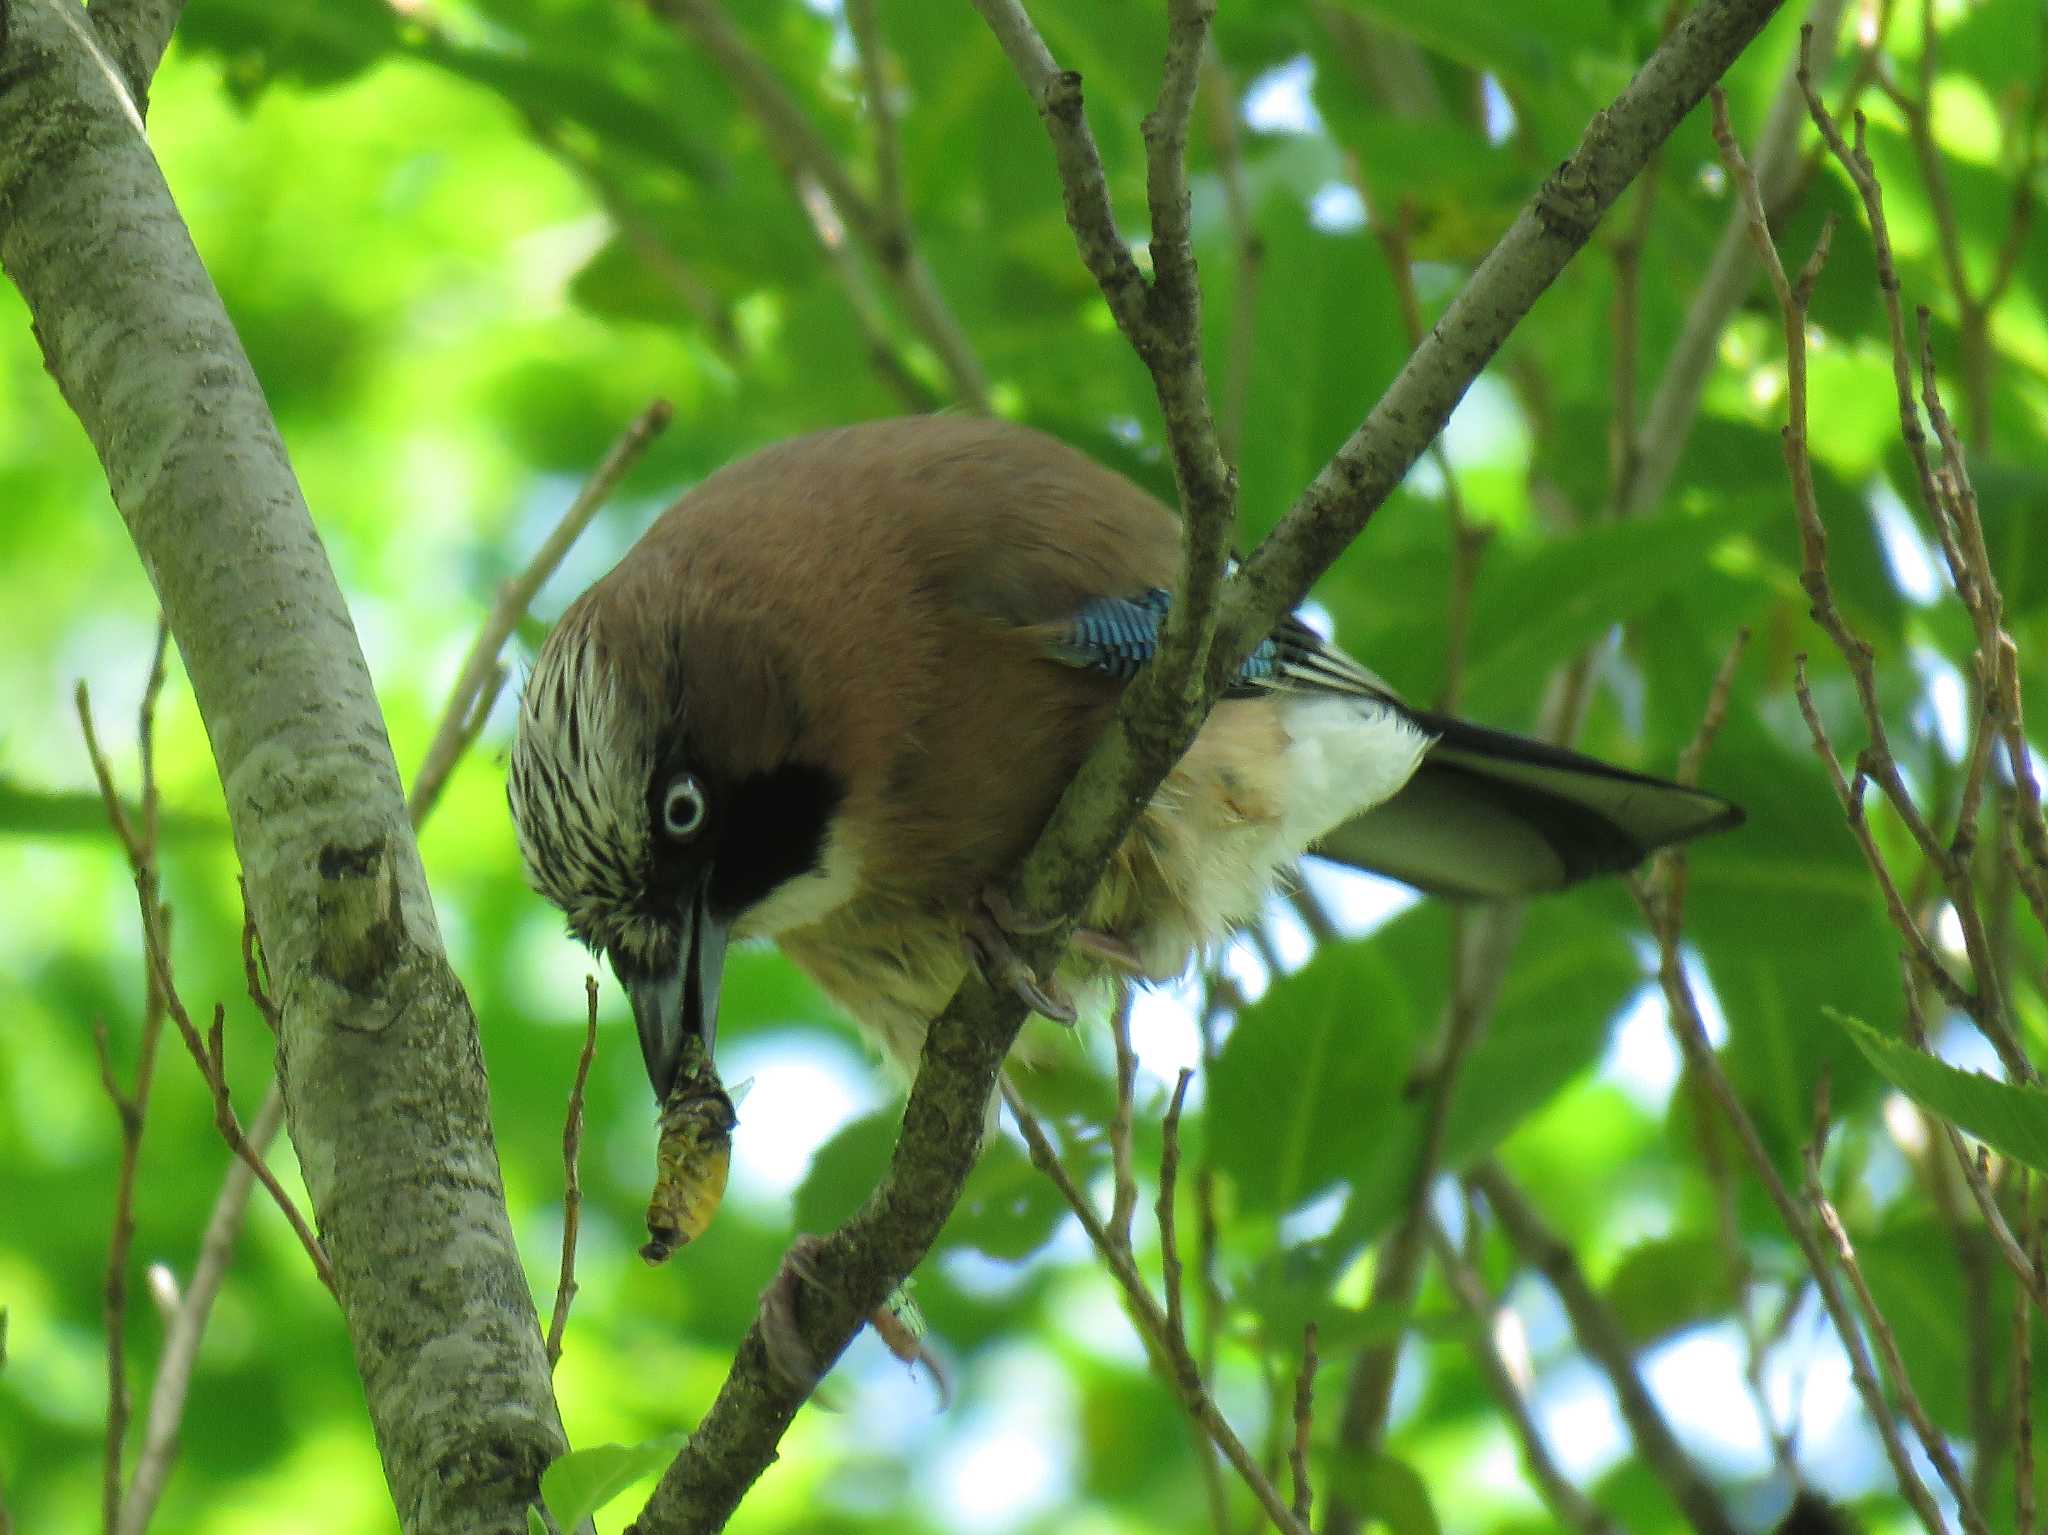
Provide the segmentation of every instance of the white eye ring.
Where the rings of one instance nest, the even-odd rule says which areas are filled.
[[[690,839],[702,828],[707,812],[707,799],[697,780],[689,774],[683,774],[671,782],[665,793],[662,808],[663,830],[669,838],[680,841]]]

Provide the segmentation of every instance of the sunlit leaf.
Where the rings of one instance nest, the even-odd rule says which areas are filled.
[[[665,1468],[688,1440],[687,1434],[677,1433],[631,1445],[609,1444],[571,1451],[551,1463],[541,1474],[541,1490],[550,1512],[561,1529],[568,1532],[609,1503],[629,1487]]]
[[[2010,1085],[1976,1072],[1963,1070],[1879,1032],[1855,1018],[1829,1008],[1828,1012],[1886,1079],[1923,1107],[1957,1126],[2001,1155],[2012,1158],[2041,1173],[2048,1173],[2048,1092],[2034,1085]]]

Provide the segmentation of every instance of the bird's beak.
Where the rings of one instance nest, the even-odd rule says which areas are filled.
[[[630,1000],[648,1074],[657,1098],[666,1101],[683,1063],[687,1040],[699,1039],[708,1058],[715,1044],[717,1008],[729,923],[711,913],[707,900],[708,880],[697,889],[683,913],[677,964],[672,971],[652,975],[624,973],[619,976]]]

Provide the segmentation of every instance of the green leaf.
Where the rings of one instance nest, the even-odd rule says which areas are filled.
[[[1962,1070],[1880,1033],[1862,1021],[1831,1009],[1826,1009],[1883,1077],[1918,1104],[1948,1121],[2002,1155],[2022,1163],[2037,1172],[2048,1173],[2048,1091],[2032,1086],[2014,1086],[1976,1072]]]
[[[859,1208],[886,1167],[900,1127],[901,1108],[880,1111],[851,1122],[816,1150],[810,1168],[793,1199],[793,1217],[798,1230],[817,1232],[832,1231]]]
[[[228,64],[224,82],[230,93],[246,106],[280,79],[317,87],[337,85],[365,71],[400,43],[398,11],[381,0],[213,0],[190,9],[178,27],[179,46],[217,52]]]
[[[538,1509],[529,1504],[526,1511],[529,1535],[549,1535],[544,1521]]]
[[[1008,1140],[991,1140],[972,1171],[961,1200],[945,1225],[945,1239],[973,1246],[990,1257],[1010,1261],[1022,1260],[1050,1240],[1068,1210],[1055,1185],[1030,1164],[1029,1158]]]
[[[1733,1303],[1728,1262],[1717,1240],[1704,1236],[1690,1235],[1648,1241],[1629,1251],[1606,1286],[1606,1298],[1634,1345],[1643,1348],[1687,1327],[1726,1313]]]
[[[569,1452],[550,1464],[541,1475],[541,1490],[549,1512],[563,1531],[571,1531],[633,1484],[663,1469],[681,1449],[689,1436],[680,1432],[630,1445],[607,1444]],[[529,1509],[530,1525],[535,1522]]]
[[[1757,525],[1774,508],[1761,497],[1723,503],[1700,515],[1605,525],[1567,536],[1498,547],[1488,553],[1474,590],[1466,679],[1468,706],[1480,717],[1507,717],[1502,710],[1526,706],[1528,679],[1542,668],[1578,654],[1617,624],[1655,606],[1667,594],[1694,582],[1720,545]]]
[[[1345,1176],[1381,1167],[1390,1159],[1373,1155],[1396,1120],[1413,1117],[1401,1094],[1414,1031],[1407,975],[1390,963],[1385,932],[1368,943],[1330,947],[1299,973],[1278,979],[1258,1002],[1245,1010],[1221,1052],[1209,1082],[1210,1104],[1204,1121],[1210,1154],[1250,1209],[1280,1211],[1294,1208]],[[1410,928],[1406,918],[1386,931]]]
[[[1405,1462],[1383,1454],[1364,1457],[1339,1450],[1328,1461],[1328,1478],[1332,1490],[1345,1498],[1368,1523],[1380,1523],[1394,1535],[1438,1535],[1440,1528],[1428,1488],[1418,1472]]]

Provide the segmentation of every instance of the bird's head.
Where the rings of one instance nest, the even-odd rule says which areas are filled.
[[[602,587],[569,611],[544,646],[525,687],[508,772],[508,798],[529,880],[566,915],[571,936],[609,960],[632,1008],[649,1076],[657,1097],[667,1097],[691,1036],[713,1046],[725,952],[733,928],[790,885],[822,883],[830,819],[841,793],[833,774],[801,758],[800,705],[774,670],[755,659],[723,664],[727,644],[711,643],[697,656],[673,628],[654,638],[605,624]]]

